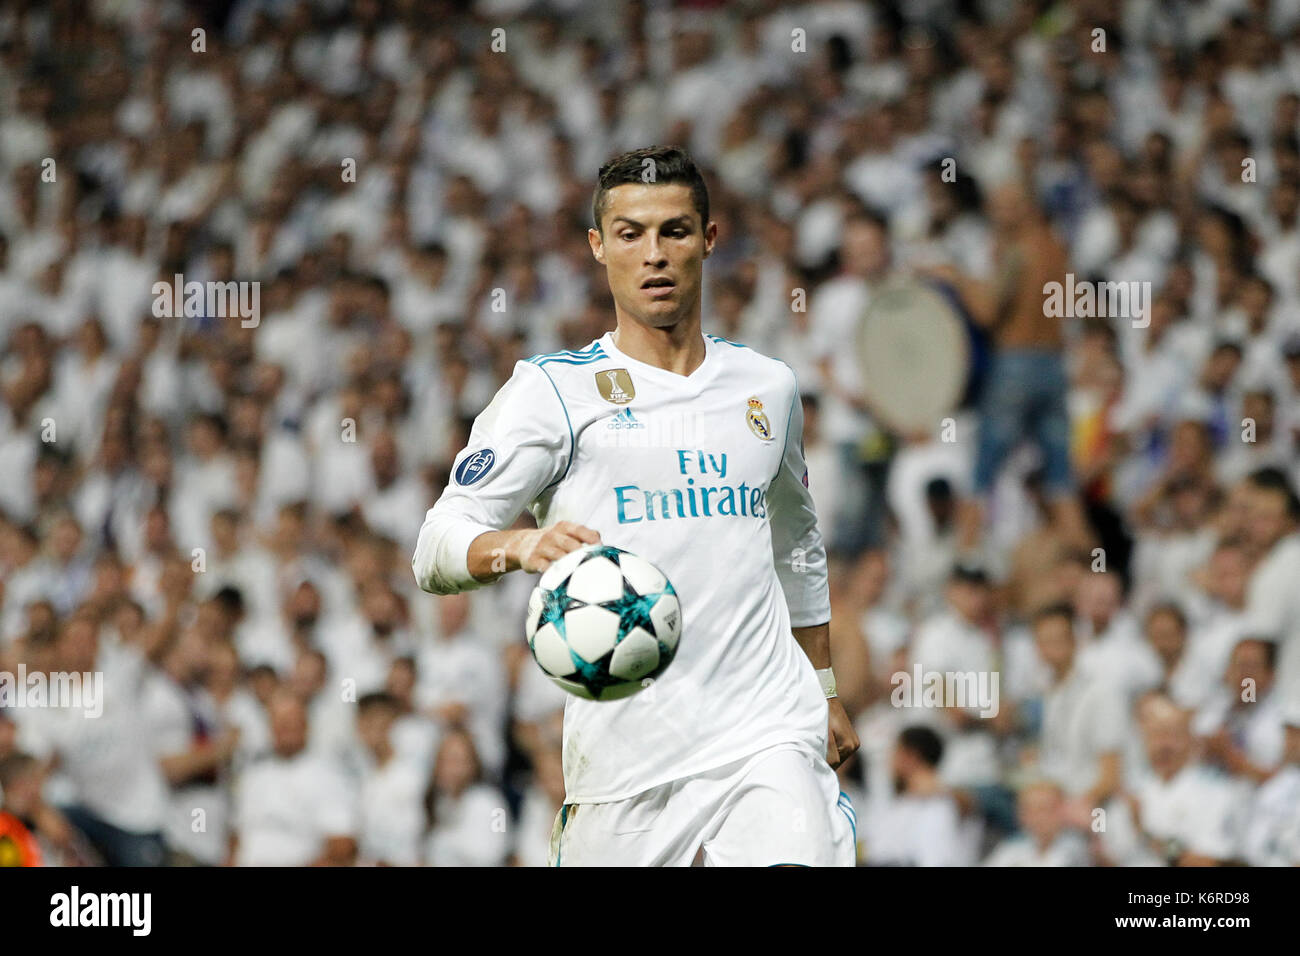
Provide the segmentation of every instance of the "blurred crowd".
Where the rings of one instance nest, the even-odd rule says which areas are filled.
[[[164,0],[16,1],[0,7],[0,673],[102,672],[103,716],[67,707],[0,707],[0,863],[541,865],[564,789],[559,756],[561,693],[540,674],[521,639],[528,575],[467,595],[435,597],[417,590],[409,567],[416,536],[474,419],[522,357],[586,344],[613,326],[612,299],[585,240],[597,167],[623,149],[680,142],[705,169],[721,238],[706,268],[705,330],[786,360],[802,383],[810,485],[832,555],[833,651],[841,692],[864,747],[840,773],[859,810],[859,860],[872,865],[1300,864],[1300,1],[652,2],[648,0],[242,0],[188,5]],[[949,298],[969,340],[969,387],[948,428],[901,434],[866,396],[852,343],[861,316],[887,282],[927,282]],[[1145,282],[1150,301],[1129,315],[1047,314],[1044,285]],[[898,674],[995,677],[993,699],[915,707]],[[257,313],[167,307],[175,283],[257,283]]]

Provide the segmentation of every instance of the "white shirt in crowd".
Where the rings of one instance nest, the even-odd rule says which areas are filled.
[[[1113,800],[1108,808],[1108,827],[1103,836],[1106,853],[1118,866],[1163,865],[1166,861],[1149,841],[1219,860],[1235,859],[1241,851],[1242,816],[1247,807],[1246,792],[1241,782],[1226,777],[1203,764],[1190,762],[1167,781],[1149,772],[1131,788],[1139,804],[1140,818],[1135,821],[1125,800]]]
[[[218,865],[226,858],[230,800],[228,782],[222,773],[214,779],[170,786],[164,834],[169,846],[209,865]],[[158,672],[147,683],[140,705],[150,732],[150,738],[157,760],[187,752],[196,745],[196,717],[204,722],[213,737],[225,729],[214,700],[201,691],[188,692],[165,674]]]
[[[1289,536],[1280,540],[1255,568],[1248,583],[1246,616],[1252,632],[1261,636],[1273,636],[1279,641],[1276,676],[1276,687],[1285,699],[1300,699],[1300,588],[1295,587],[1300,578],[1300,533]]]
[[[1282,768],[1272,777],[1259,786],[1255,794],[1246,823],[1242,841],[1243,857],[1252,866],[1300,866],[1300,765],[1291,764]]]
[[[329,837],[355,836],[358,831],[357,794],[339,764],[312,750],[304,750],[289,758],[270,754],[246,768],[235,785],[234,826],[239,839],[236,861],[237,866],[304,866],[319,858]]]
[[[1199,736],[1210,736],[1226,729],[1234,743],[1243,750],[1247,758],[1258,767],[1273,769],[1282,761],[1285,738],[1285,731],[1280,702],[1276,691],[1271,691],[1250,702],[1242,703],[1230,688],[1222,687],[1196,714],[1193,723],[1193,731]]]
[[[912,651],[912,664],[921,668],[923,679],[930,673],[963,675],[961,683],[969,690],[974,687],[964,675],[988,675],[995,669],[991,638],[984,630],[966,621],[955,612],[949,611],[929,618],[918,629]],[[958,730],[944,713],[935,728],[944,736],[944,751],[940,766],[941,777],[948,786],[973,786],[995,782],[997,766],[994,736],[978,725]],[[977,715],[986,711],[980,702],[973,700],[967,703],[966,712]],[[990,681],[986,686],[990,694],[993,688]],[[946,700],[944,704],[955,705],[956,701]]]
[[[547,867],[552,830],[559,809],[539,786],[532,785],[525,792],[518,821],[514,828],[513,852],[519,865],[526,867]]]
[[[1062,682],[1052,686],[1044,696],[1039,754],[1040,768],[1044,775],[1058,784],[1071,796],[1083,794],[1097,782],[1100,756],[1109,753],[1121,753],[1130,732],[1126,702],[1121,693],[1105,681],[1082,671],[1076,665]]]
[[[1046,847],[1041,846],[1031,835],[1024,833],[1003,840],[982,864],[991,867],[1075,867],[1091,865],[1086,839],[1077,832],[1067,831],[1061,833]]]
[[[386,635],[376,633],[369,619],[359,612],[333,619],[320,632],[320,648],[326,655],[330,665],[331,677],[337,688],[339,680],[353,680],[357,698],[368,693],[382,690],[394,660],[416,654],[417,645],[415,636],[404,630],[394,630]]]
[[[862,386],[862,375],[856,349],[844,346],[854,341],[861,317],[872,296],[866,281],[850,276],[840,276],[825,283],[813,296],[809,306],[814,341],[819,359],[830,359],[831,375],[841,388],[860,393]],[[848,443],[856,444],[864,438],[869,427],[868,417],[834,394],[828,392],[823,396],[822,415],[822,431],[828,442],[838,445]]]
[[[351,693],[344,694],[339,682],[331,678],[321,690],[312,697],[308,705],[309,725],[308,749],[319,754],[328,761],[336,761],[349,770],[354,770],[359,744],[356,727],[356,706]]]
[[[466,630],[459,634],[427,641],[420,648],[417,658],[417,683],[415,694],[416,705],[424,712],[452,703],[461,703],[470,711],[469,728],[480,760],[486,768],[499,769],[506,756],[501,731],[506,695],[505,676],[500,654],[473,632]]]
[[[425,864],[432,866],[498,866],[503,864],[509,852],[510,818],[503,795],[495,788],[486,784],[474,784],[458,796],[440,795],[436,801],[434,823],[425,840]]]
[[[974,855],[968,851],[969,841],[963,836],[957,805],[951,796],[941,794],[924,797],[907,796],[868,805],[864,821],[863,843],[866,861],[872,865],[941,866],[967,866],[975,864]]]
[[[518,685],[515,691],[513,706],[514,719],[529,723],[539,723],[554,715],[563,711],[567,700],[567,694],[552,682],[534,662],[525,661],[525,666],[520,669]]]
[[[274,558],[265,548],[245,543],[231,554],[221,554],[214,548],[207,552],[205,573],[196,576],[195,591],[200,598],[208,598],[227,586],[238,589],[245,603],[246,620],[272,620],[277,617],[280,604],[277,583],[277,566]]]
[[[381,766],[370,761],[363,772],[360,788],[359,858],[362,863],[381,863],[404,866],[414,866],[420,863],[420,843],[425,827],[424,796],[429,777],[424,767],[399,755],[395,755]]]
[[[441,738],[441,732],[436,722],[421,713],[411,713],[399,717],[394,723],[391,729],[391,741],[398,759],[417,767],[426,775],[431,772]]]
[[[1136,619],[1128,611],[1118,611],[1099,632],[1085,619],[1076,625],[1076,632],[1079,636],[1075,667],[1093,678],[1104,681],[1130,695],[1140,688],[1145,672],[1143,665],[1148,648]]]
[[[429,497],[419,477],[407,475],[401,478],[386,488],[381,489],[372,484],[371,490],[361,500],[362,511],[368,526],[374,531],[383,535],[398,543],[405,552],[409,553],[414,550],[418,536],[418,526],[411,519],[411,515],[423,513],[429,506]]]
[[[240,735],[235,756],[235,769],[239,770],[252,761],[270,752],[272,748],[272,739],[269,719],[262,704],[250,690],[241,686],[235,690],[226,701],[218,705],[221,722],[226,726],[238,729]]]
[[[101,717],[89,718],[81,708],[18,709],[21,747],[38,756],[58,755],[59,783],[68,799],[116,827],[134,833],[161,833],[169,807],[168,785],[155,758],[149,724],[138,702],[154,670],[133,646],[103,643],[96,664],[103,676]]]

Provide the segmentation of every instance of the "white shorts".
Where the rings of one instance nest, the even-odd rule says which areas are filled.
[[[563,805],[552,830],[549,863],[553,866],[690,866],[701,850],[705,866],[853,866],[856,862],[856,816],[848,797],[839,790],[838,779],[823,757],[792,745],[767,749],[707,772],[666,783],[624,800],[605,803]]]

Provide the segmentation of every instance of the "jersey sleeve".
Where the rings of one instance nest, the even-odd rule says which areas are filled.
[[[467,446],[457,455],[445,490],[424,518],[411,564],[418,584],[426,592],[445,594],[478,588],[486,584],[471,577],[467,562],[470,543],[483,533],[507,528],[545,489],[563,477],[572,454],[573,439],[564,405],[548,373],[537,365],[523,361],[517,363],[511,377],[474,422]]]
[[[808,478],[802,443],[803,414],[797,383],[790,372],[792,398],[782,462],[768,492],[771,533],[775,569],[789,608],[792,627],[814,626],[830,621],[830,609],[825,548],[807,484]]]

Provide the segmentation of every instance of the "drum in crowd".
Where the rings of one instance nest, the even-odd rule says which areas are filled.
[[[968,324],[955,302],[929,282],[912,277],[894,278],[875,290],[861,319],[856,342],[862,374],[864,396],[874,416],[890,430],[900,435],[935,434],[939,422],[957,409],[967,398],[974,357]]]

